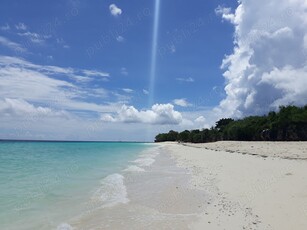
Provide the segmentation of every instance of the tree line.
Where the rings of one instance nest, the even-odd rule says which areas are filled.
[[[167,133],[160,133],[155,138],[155,142],[173,141],[199,143],[212,142],[224,140],[245,141],[307,141],[307,105],[303,107],[289,106],[281,106],[278,112],[273,111],[263,116],[251,116],[243,118],[244,119],[235,120],[231,118],[224,118],[217,121],[215,125],[209,129],[186,130],[179,132],[171,130]]]

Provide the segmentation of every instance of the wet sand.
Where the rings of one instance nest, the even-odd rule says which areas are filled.
[[[75,229],[188,229],[190,224],[196,221],[198,217],[206,208],[207,204],[199,201],[206,200],[210,200],[206,192],[189,186],[192,176],[188,170],[177,166],[175,161],[164,147],[157,150],[161,153],[155,157],[155,161],[151,166],[144,167],[145,171],[122,172],[125,178],[125,184],[127,191],[129,202],[125,204],[120,204],[110,207],[101,208],[93,202],[86,213],[69,223]]]

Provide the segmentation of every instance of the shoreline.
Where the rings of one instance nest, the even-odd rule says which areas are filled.
[[[228,142],[220,142],[204,144],[183,144],[168,142],[156,144],[142,153],[123,170],[113,175],[121,181],[110,192],[115,194],[114,199],[122,198],[114,205],[102,206],[94,200],[89,206],[87,211],[77,218],[68,220],[68,228],[58,228],[58,230],[69,229],[127,229],[127,225],[132,229],[143,229],[154,230],[158,229],[199,230],[207,229],[218,230],[222,229],[233,230],[241,229],[258,230],[286,230],[290,229],[305,230],[307,226],[307,161],[301,159],[307,150],[307,142],[293,146],[287,142],[275,144],[267,142],[252,143]],[[298,157],[295,159],[288,159],[284,157]],[[117,194],[125,195],[119,198]],[[108,177],[102,181],[108,181]]]
[[[189,228],[189,224],[196,221],[199,215],[205,210],[206,205],[199,205],[199,200],[208,200],[206,192],[189,187],[189,182],[192,178],[188,170],[177,166],[175,160],[167,151],[164,146],[156,145],[151,150],[142,152],[136,160],[131,161],[131,165],[128,165],[127,169],[131,168],[135,170],[124,170],[118,173],[122,175],[126,192],[127,202],[121,202],[111,206],[95,207],[95,200],[91,206],[91,208],[83,215],[69,221],[69,226],[73,229],[127,229],[127,226],[132,229],[180,229],[184,230]],[[155,159],[150,161],[147,159]]]

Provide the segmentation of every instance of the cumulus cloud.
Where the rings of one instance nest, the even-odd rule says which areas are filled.
[[[218,15],[219,15],[224,19],[229,21],[234,22],[234,15],[235,14],[231,13],[231,8],[224,7],[220,6],[219,6],[215,9],[215,13]]]
[[[132,106],[123,105],[121,109],[114,115],[108,114],[104,114],[101,118],[102,121],[109,122],[136,123],[156,124],[163,125],[173,125],[180,124],[183,120],[182,116],[180,112],[174,110],[174,106],[171,104],[154,104],[150,110],[138,110]]]
[[[197,117],[194,121],[194,125],[193,123],[194,127],[200,128],[198,129],[208,128],[211,126],[207,124],[209,123],[208,122],[207,120],[204,116],[201,116]]]
[[[183,107],[188,107],[192,105],[193,104],[188,103],[188,101],[184,98],[180,99],[177,99],[173,100],[173,103],[176,105]]]
[[[234,49],[232,54],[224,58],[222,65],[226,82],[225,91],[227,95],[225,99],[221,101],[219,109],[229,116],[239,116],[254,114],[261,114],[276,109],[281,105],[293,104],[298,105],[304,105],[307,100],[307,91],[305,86],[307,85],[307,50],[306,44],[307,28],[307,19],[306,15],[307,7],[307,3],[300,0],[286,1],[272,0],[274,1],[258,0],[241,0],[233,14],[229,8],[217,7],[216,12],[221,15],[223,19],[230,21],[234,26],[235,30]]]
[[[143,94],[148,95],[149,95],[149,91],[144,89],[142,90]]]
[[[195,119],[195,122],[200,123],[205,123],[206,121],[205,117],[203,116],[199,116],[199,117]]]
[[[122,10],[114,4],[111,4],[109,7],[110,13],[114,16],[118,16],[122,14]]]

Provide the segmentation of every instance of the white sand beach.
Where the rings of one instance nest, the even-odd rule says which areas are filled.
[[[81,217],[69,222],[74,229],[145,229],[149,230],[164,229],[183,230],[187,229],[198,230],[208,229],[213,230],[236,230],[240,229],[257,230],[307,230],[307,162],[306,158],[307,142],[285,142],[281,143],[259,142],[217,142],[205,144],[190,144],[168,143],[157,144],[157,146],[151,154],[145,154],[131,164],[148,162],[148,158],[143,158],[150,156],[151,164],[143,164],[142,169],[135,167],[130,167],[123,172],[127,201],[115,206],[96,209],[91,209]]]
[[[285,230],[294,229],[299,230],[307,229],[307,142],[217,142],[205,144],[184,144],[170,143],[162,144],[175,159],[178,166],[188,169],[192,176],[189,187],[206,191],[210,200],[199,200],[200,205],[206,205],[206,209],[201,213],[195,221],[189,224],[190,229],[260,229]]]
[[[143,155],[131,164],[143,165],[141,170],[137,166],[130,167],[122,172],[126,196],[125,201],[113,206],[105,207],[96,209],[95,202],[89,204],[89,210],[78,218],[70,221],[72,229],[128,229],[145,229],[150,230],[165,229],[219,230],[223,229],[232,230],[244,229],[255,230],[303,230],[307,229],[307,162],[306,158],[307,142],[217,142],[216,143],[198,144],[163,143],[154,148],[152,153]],[[151,164],[142,164],[145,162],[149,162],[151,158]]]

